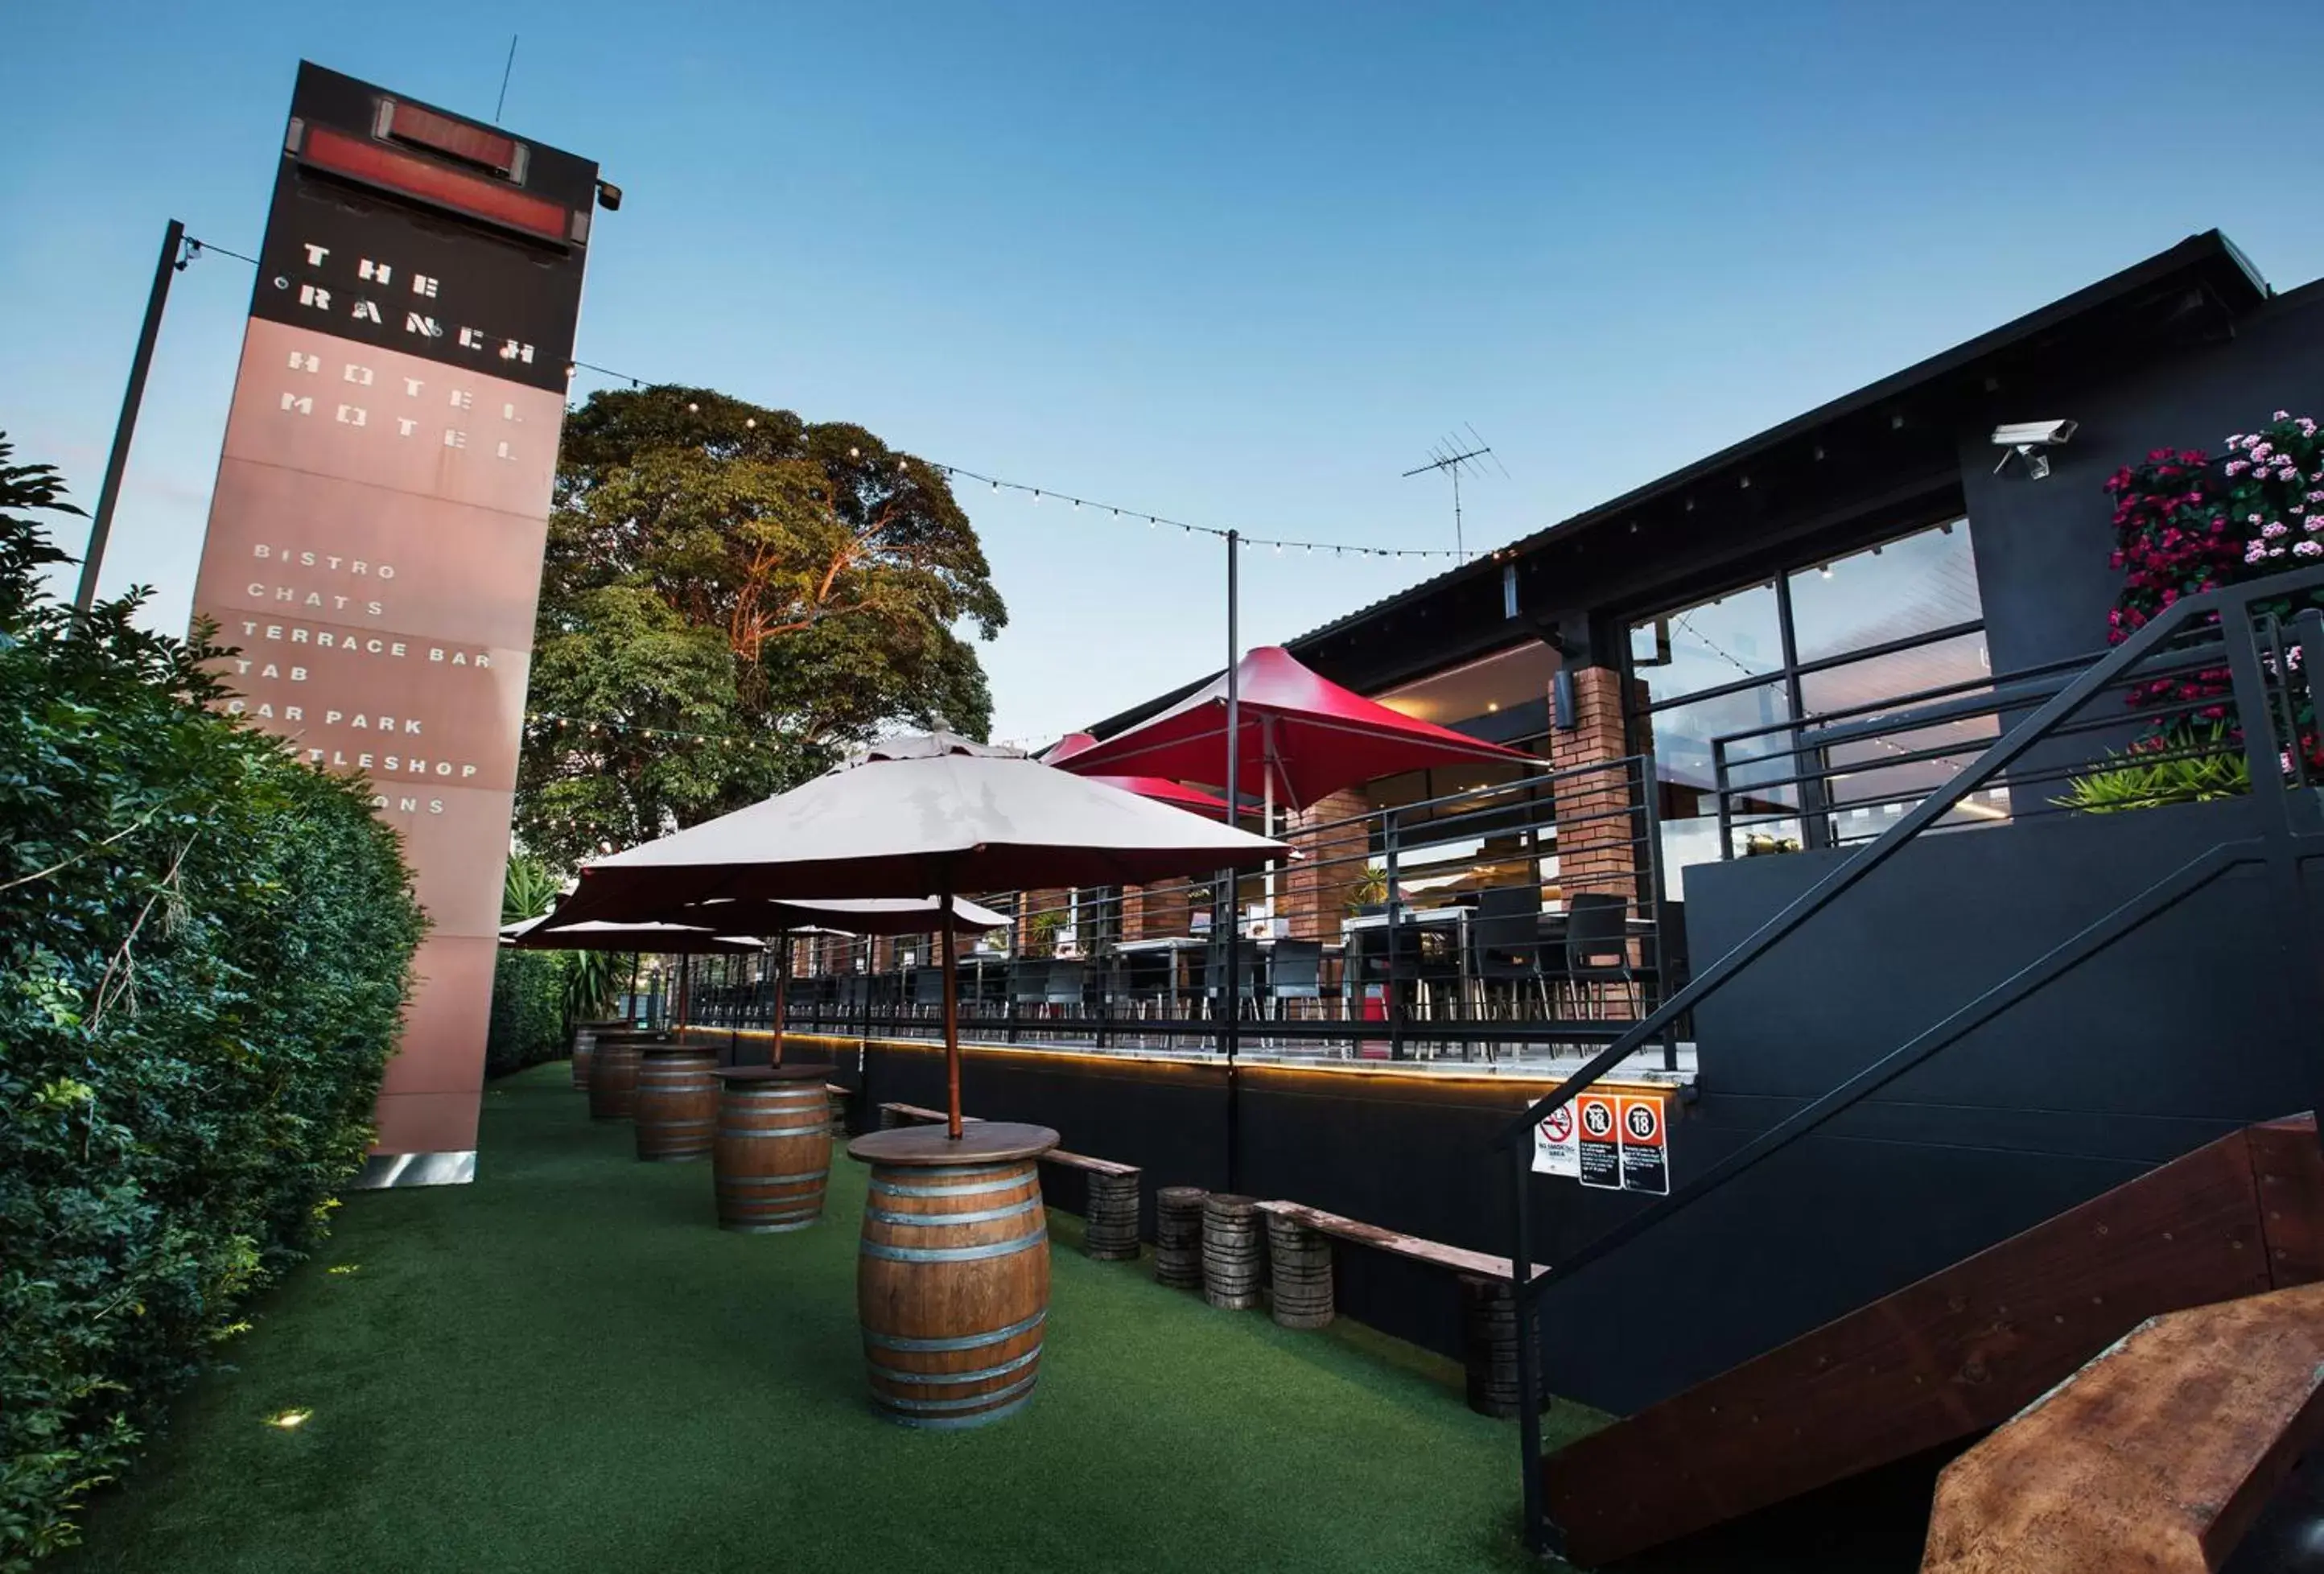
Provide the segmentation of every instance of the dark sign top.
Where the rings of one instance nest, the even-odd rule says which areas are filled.
[[[309,64],[301,66],[263,245],[252,315],[459,366],[562,394],[567,387],[595,201],[595,165]]]

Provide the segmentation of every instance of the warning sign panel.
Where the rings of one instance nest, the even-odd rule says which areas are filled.
[[[1618,1100],[1612,1095],[1583,1092],[1572,1101],[1578,1129],[1578,1173],[1583,1186],[1618,1190],[1622,1183]]]
[[[1625,1096],[1619,1100],[1619,1185],[1624,1190],[1666,1195],[1670,1190],[1665,1111],[1661,1099],[1650,1096]]]
[[[1581,1173],[1581,1160],[1573,1105],[1570,1103],[1555,1109],[1536,1123],[1533,1167],[1535,1173],[1577,1178]]]

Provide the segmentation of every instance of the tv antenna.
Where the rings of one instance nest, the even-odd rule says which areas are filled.
[[[1429,452],[1431,462],[1402,473],[1404,478],[1437,471],[1447,474],[1451,479],[1456,539],[1456,555],[1466,561],[1461,485],[1464,468],[1483,473],[1477,461],[1493,456],[1495,465],[1506,479],[1508,473],[1473,427],[1464,423],[1465,437],[1457,433],[1440,440]]]

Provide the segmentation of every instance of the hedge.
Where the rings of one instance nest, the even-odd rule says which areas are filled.
[[[567,1047],[566,1008],[569,953],[502,950],[496,961],[486,1053],[486,1074],[495,1077],[565,1055]]]
[[[222,692],[197,664],[205,652],[133,626],[143,593],[100,605],[79,625],[39,588],[40,570],[62,557],[17,511],[61,507],[61,486],[44,466],[15,466],[0,438],[0,1569],[14,1571],[74,1539],[73,1518],[88,1490],[122,1469],[171,1395],[234,1335],[246,1300],[314,1245],[340,1186],[361,1164],[422,925],[396,837],[372,813],[367,787],[306,769],[276,741],[208,708]]]

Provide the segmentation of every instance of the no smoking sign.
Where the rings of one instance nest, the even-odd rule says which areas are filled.
[[[1571,1104],[1559,1107],[1536,1123],[1533,1167],[1535,1173],[1576,1178],[1581,1173],[1580,1151],[1575,1134],[1575,1115]]]

